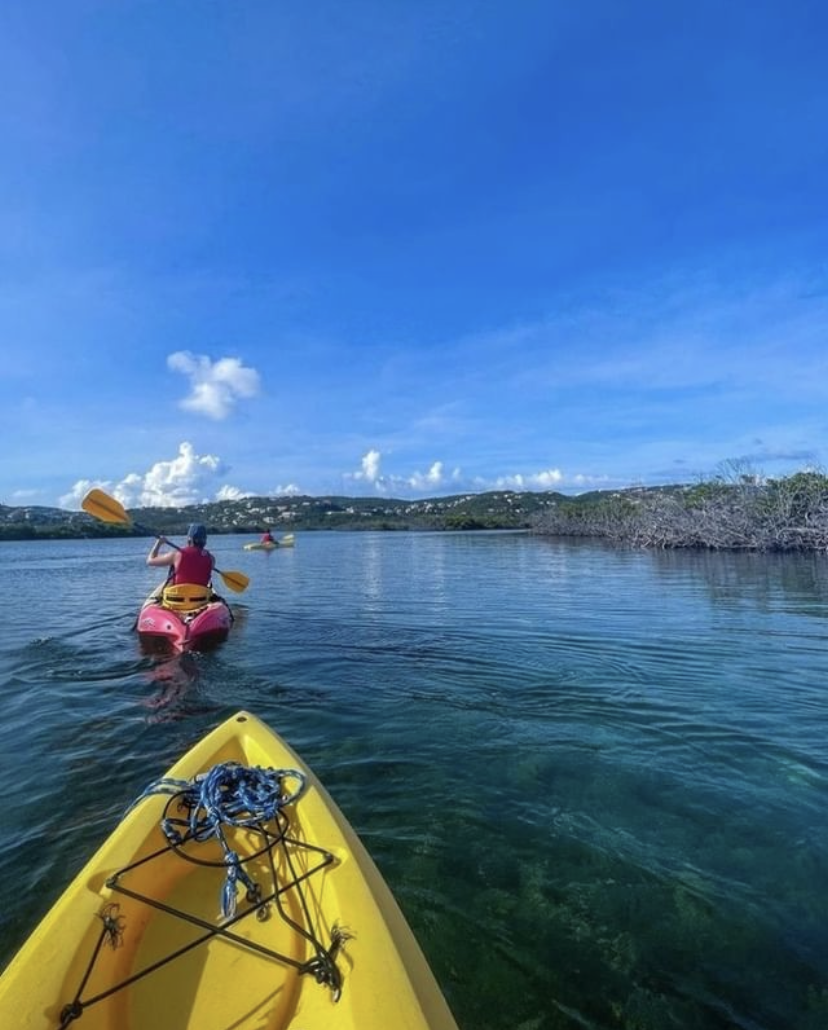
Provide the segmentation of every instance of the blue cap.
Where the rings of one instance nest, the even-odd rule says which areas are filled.
[[[189,526],[187,535],[194,545],[203,547],[206,542],[207,536],[206,527],[202,524],[194,523]]]

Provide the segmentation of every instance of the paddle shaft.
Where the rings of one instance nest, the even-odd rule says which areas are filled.
[[[148,527],[136,524],[120,502],[98,488],[93,488],[85,495],[81,506],[87,513],[102,521],[131,527],[160,539],[163,535]],[[237,593],[243,592],[249,584],[249,577],[239,571],[224,572],[214,566],[213,571],[220,576],[227,587]],[[165,542],[180,552],[181,548],[164,537]]]
[[[168,546],[180,552],[182,548],[161,534],[145,526],[133,522],[133,528],[141,532],[154,536],[159,540],[164,540]]]
[[[213,571],[222,577],[223,582],[232,590],[236,592],[240,592],[244,590],[249,582],[246,576],[238,572],[232,572],[226,573],[221,571],[214,565]],[[158,532],[148,527],[133,522],[132,525],[138,531],[147,533],[154,536],[159,540],[163,539],[169,546],[181,553],[182,548]]]

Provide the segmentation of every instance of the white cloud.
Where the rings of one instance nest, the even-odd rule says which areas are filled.
[[[216,501],[235,500],[239,500],[248,497],[254,496],[252,493],[244,491],[236,487],[229,485],[222,485],[216,493],[214,498]]]
[[[354,478],[359,479],[364,479],[370,482],[377,482],[381,480],[380,468],[381,454],[379,451],[372,449],[364,455],[361,461],[362,472],[355,474]]]
[[[181,442],[176,458],[157,462],[145,473],[130,473],[118,482],[82,480],[76,482],[70,491],[58,500],[62,507],[77,508],[85,494],[93,487],[98,487],[110,493],[126,507],[179,507],[210,500],[234,499],[251,495],[233,486],[217,483],[217,479],[227,471],[220,457],[212,455],[198,455],[190,442]]]
[[[58,498],[58,506],[71,509],[80,509],[83,497],[93,488],[98,488],[110,493],[114,493],[111,482],[104,480],[94,480],[82,479],[75,482],[70,491]]]
[[[534,492],[575,490],[576,492],[592,489],[628,486],[626,480],[615,479],[606,475],[588,475],[580,473],[566,474],[559,469],[554,468],[532,473],[516,473],[489,478],[477,476],[471,485],[475,491],[506,490],[518,492]]]
[[[218,420],[223,420],[228,416],[239,399],[254,397],[259,393],[260,377],[256,370],[244,366],[239,359],[224,357],[215,362],[205,355],[195,355],[188,351],[180,351],[167,356],[168,367],[189,377],[191,393],[179,403],[182,408]]]
[[[130,473],[118,482],[81,480],[58,501],[62,507],[78,508],[83,497],[92,487],[98,487],[113,495],[127,508],[184,506],[205,501],[237,500],[256,495],[220,480],[228,472],[220,458],[213,455],[198,455],[190,442],[182,442],[175,458],[156,462],[145,473]],[[532,473],[521,472],[497,476],[464,476],[458,467],[448,474],[442,461],[433,461],[425,472],[416,471],[407,475],[384,473],[382,469],[383,455],[373,447],[362,456],[359,471],[344,474],[344,480],[382,495],[401,497],[445,495],[451,493],[509,490],[520,492],[570,489],[577,492],[593,488],[619,485],[606,476],[591,476],[580,474],[566,474],[558,468],[548,468]],[[306,492],[294,483],[275,487],[268,495],[274,497],[296,496]]]
[[[344,474],[344,479],[359,482],[365,482],[374,485],[379,491],[383,489],[383,477],[380,470],[381,458],[381,452],[375,449],[371,449],[362,457],[359,471]]]
[[[444,484],[445,480],[443,474],[443,463],[439,461],[433,463],[428,472],[424,474],[417,472],[410,476],[407,481],[409,486],[416,490],[426,490],[438,488]]]
[[[556,489],[564,483],[565,477],[558,468],[525,475],[520,473],[498,477],[494,481],[490,489],[524,491],[540,490],[539,491]]]
[[[625,485],[627,481],[615,480],[606,475],[597,476],[592,475],[577,474],[571,477],[570,481],[574,486],[583,487],[598,488],[612,484],[619,486]]]
[[[344,478],[353,482],[370,484],[378,493],[386,494],[390,493],[407,494],[413,490],[419,492],[438,491],[450,483],[455,484],[461,480],[460,470],[455,468],[449,479],[444,473],[444,465],[442,461],[434,461],[426,473],[416,471],[408,476],[383,474],[381,470],[382,453],[376,449],[371,449],[362,457],[360,471],[345,474]]]
[[[131,494],[132,504],[136,506],[172,506],[193,503],[204,496],[211,479],[222,471],[221,460],[213,455],[198,456],[190,443],[184,442],[180,446],[178,455],[173,460],[156,462],[144,476],[132,475],[119,485],[124,493]]]
[[[425,472],[416,471],[407,475],[383,472],[381,466],[383,457],[379,449],[371,448],[361,459],[359,471],[347,473],[343,477],[348,483],[368,485],[377,493],[387,496],[407,497],[417,495],[438,495],[451,493],[495,491],[536,492],[568,490],[578,492],[589,489],[623,484],[603,475],[566,474],[560,468],[552,467],[533,472],[469,476],[463,474],[459,467],[455,467],[450,475],[446,473],[444,461],[434,461]]]
[[[373,486],[376,491],[381,493],[386,491],[387,486],[386,479],[381,472],[381,452],[375,449],[371,449],[362,457],[359,471],[344,474],[344,480],[360,483],[367,483]]]

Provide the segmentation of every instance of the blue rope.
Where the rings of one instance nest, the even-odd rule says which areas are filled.
[[[274,819],[282,808],[298,800],[306,788],[306,777],[300,770],[248,767],[232,761],[215,765],[205,773],[189,781],[163,777],[150,784],[130,807],[129,811],[147,797],[161,794],[180,795],[179,805],[189,810],[186,835],[179,828],[185,820],[162,819],[161,828],[168,841],[174,846],[181,843],[187,835],[199,842],[217,838],[223,850],[226,874],[222,894],[222,914],[229,918],[235,914],[237,881],[241,881],[249,890],[255,890],[255,885],[243,868],[240,858],[230,847],[224,835],[223,826],[240,827],[257,826]],[[297,786],[291,791],[283,790],[286,779],[296,780]]]

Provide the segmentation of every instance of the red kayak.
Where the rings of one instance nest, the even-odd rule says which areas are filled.
[[[139,636],[143,642],[165,642],[182,651],[208,648],[226,639],[233,622],[233,615],[227,603],[208,588],[187,584],[165,587],[160,596],[156,593],[150,596],[141,608],[136,625]]]

